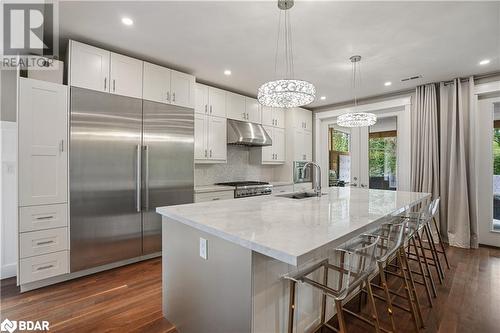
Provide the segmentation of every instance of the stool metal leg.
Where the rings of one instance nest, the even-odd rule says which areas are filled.
[[[375,332],[380,333],[380,326],[377,313],[376,306],[371,285],[368,279],[367,279],[365,283],[367,287],[368,295],[371,304],[372,310],[372,317],[374,321],[375,328]]]
[[[326,315],[326,304],[327,298],[326,294],[323,293],[322,298],[321,318],[321,324],[323,324],[325,323]],[[328,285],[328,268],[325,264],[325,266],[323,266],[323,283],[324,285]]]
[[[294,318],[295,302],[295,293],[296,281],[290,280],[289,289],[289,308],[288,333],[293,333]]]
[[[416,307],[418,317],[422,328],[424,327],[424,323],[422,314],[421,309],[420,303],[415,286],[415,284],[411,268],[409,264],[408,260],[406,256],[403,256],[403,260],[405,261],[405,265],[408,270],[408,274],[411,290],[411,292],[413,296]]]
[[[402,257],[406,255],[404,248],[399,251],[398,252],[397,257],[399,262],[401,266],[401,274],[403,278],[404,288],[406,293],[406,297],[408,301],[409,308],[411,311],[412,318],[414,324],[415,332],[419,332],[419,326],[415,307],[415,303],[413,302],[411,293],[409,283],[407,276],[407,274],[404,267],[405,264],[402,258]]]
[[[431,231],[428,224],[424,224],[424,229],[428,242],[429,242],[429,246],[434,264],[435,267],[437,272],[440,283],[441,285],[443,282],[444,278],[444,274],[440,263],[438,254],[436,250]]]
[[[433,293],[433,295],[437,295],[435,286],[432,274],[430,270],[429,264],[427,260],[427,258],[420,235],[419,234],[417,230],[414,237],[416,237],[422,254],[423,256],[424,263],[426,270],[427,273],[429,277],[430,283]]]
[[[421,260],[417,245],[414,236],[411,240],[411,242],[414,248],[417,258],[419,264],[419,268],[420,274],[422,277],[426,291],[427,296],[430,307],[433,307],[432,297],[430,292],[430,288],[428,283],[427,276],[426,276],[423,268],[423,264]]]
[[[387,307],[387,312],[389,316],[393,332],[396,332],[396,328],[393,316],[393,309],[391,297],[388,287],[386,278],[386,274],[384,271],[383,263],[379,262],[378,264],[379,268],[379,273],[382,286],[383,289],[385,294],[385,299]]]
[[[433,216],[433,219],[432,219],[437,233],[440,246],[445,259],[446,264],[448,269],[450,269],[449,261],[448,260],[446,250],[443,243],[441,234],[439,229],[438,228],[437,223],[435,218]]]
[[[342,302],[339,300],[335,300],[335,304],[337,315],[339,326],[339,332],[342,333],[347,333],[347,329],[343,311]]]

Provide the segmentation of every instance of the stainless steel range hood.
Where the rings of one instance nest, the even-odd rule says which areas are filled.
[[[268,146],[272,145],[272,140],[268,133],[265,130],[262,125],[254,123],[245,122],[227,119],[227,143],[234,145],[259,146]]]

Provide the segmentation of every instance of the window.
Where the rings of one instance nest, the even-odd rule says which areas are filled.
[[[329,186],[344,186],[350,182],[350,164],[351,160],[350,151],[350,134],[346,132],[338,130],[334,128],[329,128]]]
[[[397,188],[396,174],[397,162],[397,140],[396,117],[380,118],[376,125],[370,127],[369,140],[369,188],[373,189],[396,190]]]
[[[492,151],[493,157],[493,230],[500,231],[500,120],[494,120]],[[500,116],[495,109],[495,119]]]

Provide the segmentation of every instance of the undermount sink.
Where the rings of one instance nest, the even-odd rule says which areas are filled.
[[[296,192],[292,193],[285,194],[279,195],[276,196],[281,197],[282,197],[294,199],[301,199],[315,197],[317,196],[316,193],[312,192]],[[327,193],[322,193],[322,195],[326,194]]]

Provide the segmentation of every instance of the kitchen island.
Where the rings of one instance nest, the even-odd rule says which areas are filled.
[[[280,196],[262,196],[250,198],[190,204],[158,208],[157,212],[163,216],[163,315],[175,325],[181,333],[200,332],[214,333],[287,332],[288,288],[281,276],[326,256],[328,249],[335,248],[351,238],[373,228],[389,216],[399,214],[429,198],[430,194],[410,192],[373,190],[353,188],[329,188],[323,196],[300,199],[296,199]],[[320,295],[304,285],[299,285],[297,292],[296,324],[297,332],[306,332],[318,323]]]

